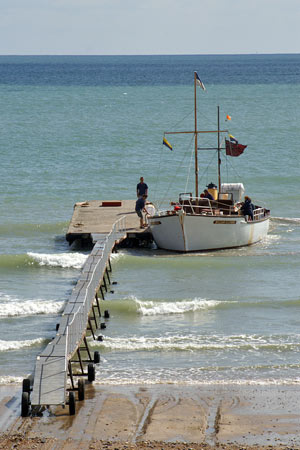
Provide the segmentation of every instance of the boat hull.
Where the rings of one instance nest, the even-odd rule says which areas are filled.
[[[181,252],[187,252],[222,249],[245,246],[253,244],[261,240],[267,235],[269,227],[269,218],[267,217],[261,220],[252,222],[247,222],[243,216],[209,216],[178,213],[169,215],[157,216],[153,216],[149,218],[149,225],[155,241],[158,247],[163,249]]]

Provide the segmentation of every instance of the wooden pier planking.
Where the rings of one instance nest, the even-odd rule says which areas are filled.
[[[75,204],[73,214],[66,236],[67,241],[71,243],[76,239],[87,237],[96,236],[96,240],[102,236],[108,234],[111,230],[114,223],[120,218],[124,216],[126,219],[126,233],[140,234],[145,233],[145,230],[139,228],[139,218],[135,211],[135,200],[104,201],[94,200],[93,201],[79,202]],[[121,206],[103,206],[103,204],[108,204],[115,205],[121,202]]]

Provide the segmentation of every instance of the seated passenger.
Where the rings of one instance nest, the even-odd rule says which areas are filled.
[[[209,193],[207,189],[205,189],[204,192],[203,198],[206,198],[210,200],[214,200],[213,196]]]

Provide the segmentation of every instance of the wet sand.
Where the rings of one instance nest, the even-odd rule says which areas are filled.
[[[0,448],[34,449],[105,449],[109,450],[136,449],[184,449],[207,450],[215,448],[236,450],[247,449],[300,449],[300,385],[280,386],[201,385],[195,386],[162,385],[147,386],[107,386],[86,384],[86,400],[76,403],[76,416],[70,416],[67,408],[56,408],[44,412],[42,417],[20,418],[21,388],[13,386],[0,386],[0,423],[1,427]]]

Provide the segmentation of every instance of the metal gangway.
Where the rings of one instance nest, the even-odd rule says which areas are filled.
[[[57,326],[57,332],[55,338],[51,341],[37,358],[35,368],[34,376],[23,380],[21,415],[26,416],[32,411],[41,407],[55,406],[68,404],[70,415],[75,414],[75,391],[78,391],[78,400],[84,400],[84,376],[87,376],[89,381],[95,381],[95,364],[100,361],[100,355],[96,351],[93,359],[90,353],[86,337],[87,330],[90,330],[95,340],[95,336],[92,321],[94,322],[94,328],[97,328],[96,308],[100,319],[101,315],[98,293],[100,288],[102,293],[102,284],[106,287],[105,274],[109,277],[108,272],[110,265],[110,256],[116,244],[126,237],[125,217],[123,216],[114,223],[110,234],[97,234],[93,235],[94,246],[92,251],[84,265],[77,283],[72,292],[69,300],[66,305],[59,324]],[[73,374],[72,362],[76,362],[80,369],[80,373]],[[82,360],[80,350],[87,351],[88,360]],[[74,376],[79,376],[77,388],[75,387]],[[86,373],[84,369],[84,363],[88,363]],[[76,355],[78,359],[76,361],[71,361]],[[70,379],[70,386],[68,389],[68,375]]]

